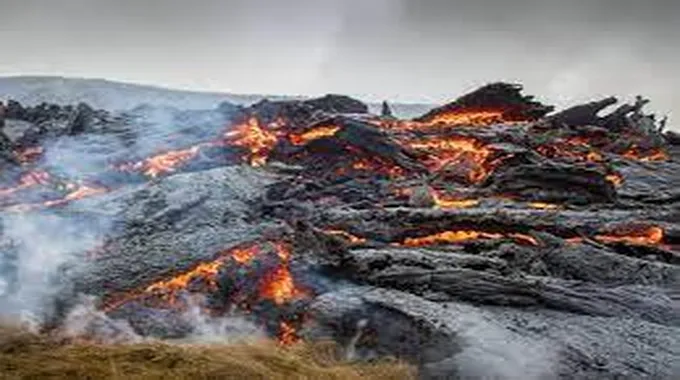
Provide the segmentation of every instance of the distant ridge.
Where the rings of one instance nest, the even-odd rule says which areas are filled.
[[[100,79],[74,78],[53,76],[8,76],[0,78],[0,99],[14,99],[26,104],[37,104],[43,102],[48,102],[60,104],[72,104],[80,102],[86,102],[94,107],[112,110],[121,110],[130,109],[142,104],[146,104],[154,106],[166,106],[184,109],[206,109],[213,108],[220,103],[225,101],[241,105],[248,105],[266,98],[271,100],[304,99],[304,96],[237,94],[213,92],[204,92],[166,88],[153,85],[144,85]],[[413,104],[395,103],[390,105],[397,116],[410,117],[419,115],[429,110],[433,106],[426,104]],[[380,104],[368,104],[373,112],[379,112]]]

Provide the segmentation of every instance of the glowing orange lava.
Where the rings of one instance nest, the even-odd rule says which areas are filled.
[[[456,199],[448,198],[439,193],[437,190],[430,188],[429,190],[435,204],[435,207],[443,209],[464,208],[474,207],[474,206],[478,205],[480,201],[475,199]]]
[[[223,266],[227,258],[231,257],[240,264],[245,264],[255,255],[259,252],[259,247],[255,245],[243,247],[238,247],[220,252],[214,260],[198,264],[191,269],[167,279],[157,281],[143,288],[115,296],[111,299],[105,301],[102,308],[106,312],[114,310],[128,302],[139,299],[144,299],[156,297],[165,301],[171,306],[178,306],[176,303],[178,293],[194,283],[200,284],[211,290],[215,289],[217,285],[217,276],[221,267]]]
[[[503,237],[503,234],[481,232],[472,230],[458,230],[454,231],[447,231],[423,237],[415,238],[406,238],[402,245],[412,247],[416,247],[433,245],[464,242],[481,239],[499,239]]]
[[[539,246],[540,244],[538,240],[532,236],[524,234],[516,233],[511,233],[506,236],[514,239],[517,243],[536,246]]]
[[[658,245],[663,242],[664,232],[662,228],[655,226],[650,226],[641,228],[632,227],[624,228],[604,234],[596,235],[594,239],[606,244],[617,243],[623,243],[631,245],[640,245],[647,246]]]
[[[250,153],[248,159],[249,163],[253,166],[263,166],[267,161],[269,154],[276,144],[278,140],[275,134],[262,128],[259,121],[256,117],[250,117],[247,121],[234,127],[232,131],[225,133],[226,142],[234,146],[239,146],[248,149]]]
[[[52,200],[44,202],[43,204],[45,207],[49,207],[66,204],[66,203],[77,200],[101,194],[108,192],[108,189],[101,187],[94,187],[86,185],[74,185],[70,187],[76,189],[69,193],[63,198],[56,200]]]
[[[290,324],[282,320],[279,324],[278,341],[280,345],[287,346],[295,343],[300,339],[297,335],[296,329]]]
[[[636,160],[644,162],[661,161],[665,161],[669,159],[669,155],[661,149],[653,149],[647,152],[641,152],[637,146],[634,145],[629,149],[620,155],[624,157],[632,160]]]
[[[436,245],[462,243],[474,240],[487,239],[494,239],[511,238],[518,243],[538,246],[539,242],[532,236],[516,233],[511,233],[506,235],[499,233],[493,233],[471,230],[456,230],[452,231],[446,231],[422,237],[414,238],[407,238],[400,245],[410,247],[416,247]]]
[[[549,203],[539,202],[531,202],[527,205],[531,208],[546,210],[553,210],[558,209],[561,207],[558,205]]]
[[[291,250],[289,246],[285,243],[283,242],[275,242],[271,244],[275,247],[275,249],[277,254],[281,260],[282,262],[286,262],[290,259],[291,255]]]
[[[365,157],[357,160],[351,164],[352,170],[373,172],[391,177],[399,177],[404,175],[404,171],[401,167],[386,163],[381,160],[377,158],[372,158],[370,159]]]
[[[160,154],[154,156],[138,162],[119,165],[116,169],[123,171],[133,171],[140,172],[149,177],[155,178],[161,175],[174,172],[176,168],[196,157],[203,145],[197,145],[186,149],[171,151]]]
[[[436,115],[424,123],[431,125],[443,124],[453,126],[486,126],[505,121],[504,120],[504,110],[456,110],[458,111],[444,112]]]
[[[358,237],[347,232],[342,230],[330,229],[326,229],[328,230],[324,230],[324,232],[331,235],[340,237],[345,240],[352,244],[362,244],[366,242],[365,238]]]
[[[261,298],[273,301],[275,304],[280,305],[300,296],[305,295],[305,292],[297,288],[295,284],[292,276],[286,264],[282,264],[264,277],[259,289],[259,294]]]
[[[175,303],[177,292],[186,288],[190,283],[199,279],[210,289],[215,289],[217,285],[216,278],[223,263],[223,259],[219,259],[212,262],[200,264],[193,269],[187,272],[165,281],[161,280],[148,286],[144,291],[147,293],[154,293],[163,298],[172,304]]]
[[[491,160],[494,154],[494,150],[488,147],[482,142],[471,137],[455,136],[456,137],[432,138],[424,140],[407,142],[406,145],[412,149],[425,153],[429,156],[425,161],[426,166],[432,171],[437,171],[446,166],[453,165],[459,168],[466,170],[468,180],[473,183],[477,183],[481,182],[487,178],[489,174],[493,171],[500,161],[496,160]]]
[[[252,247],[240,248],[236,248],[230,251],[230,255],[237,263],[242,264],[247,264],[255,258],[259,252],[259,246],[250,246]]]
[[[568,139],[540,146],[536,150],[537,152],[546,157],[551,158],[568,158],[577,161],[582,162],[601,163],[604,159],[601,153],[597,151],[584,142],[584,138],[574,137]]]
[[[620,186],[624,181],[624,179],[622,175],[618,173],[610,173],[605,176],[605,180],[609,182],[615,186]]]
[[[10,188],[0,189],[0,197],[8,196],[13,194],[19,191],[30,188],[35,186],[46,185],[50,183],[51,177],[47,172],[40,170],[35,170],[24,174],[20,177],[18,185],[14,187]]]
[[[302,145],[306,144],[311,141],[326,137],[330,137],[335,135],[340,128],[336,126],[321,126],[312,129],[301,134],[291,134],[288,139],[295,145]]]

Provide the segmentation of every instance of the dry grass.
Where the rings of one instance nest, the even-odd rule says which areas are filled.
[[[274,343],[214,345],[179,345],[160,343],[152,343],[121,345],[106,345],[78,342],[69,343],[52,338],[29,333],[22,329],[0,326],[0,379],[189,379],[193,380],[208,379],[390,379],[396,380],[417,378],[414,369],[402,363],[391,361],[371,363],[344,363],[337,358],[335,347],[331,344],[298,345],[291,348],[280,348]]]

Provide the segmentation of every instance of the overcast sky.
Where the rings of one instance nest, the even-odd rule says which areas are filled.
[[[657,110],[680,114],[680,0],[227,0],[0,0],[0,75],[39,74],[94,77],[191,89],[242,93],[297,94],[348,93],[369,100],[393,99],[403,101],[442,102],[487,81],[508,80],[524,83],[527,91],[560,105],[604,95],[631,96],[640,93],[651,97]]]

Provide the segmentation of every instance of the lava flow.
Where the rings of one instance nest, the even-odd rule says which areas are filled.
[[[412,238],[406,238],[400,245],[408,247],[418,247],[435,245],[448,244],[463,243],[475,240],[486,239],[494,239],[511,238],[520,243],[532,245],[539,245],[538,241],[534,238],[530,236],[516,233],[506,235],[499,233],[494,233],[472,230],[455,230],[451,231],[446,231],[422,237]]]
[[[280,243],[275,245],[277,253],[282,262],[272,271],[265,275],[259,287],[259,295],[261,299],[268,299],[279,305],[283,304],[295,298],[306,295],[305,291],[297,287],[292,276],[288,266],[288,262],[290,257],[290,249],[285,245]]]
[[[269,154],[276,144],[278,140],[276,134],[269,131],[262,127],[258,119],[253,116],[244,122],[234,127],[232,131],[227,132],[224,136],[227,142],[232,145],[242,147],[249,151],[247,159],[252,166],[263,166],[267,161]]]
[[[47,201],[42,204],[46,207],[50,207],[67,204],[72,201],[81,199],[92,196],[107,193],[108,189],[101,187],[96,187],[85,185],[71,185],[67,186],[73,190],[66,195],[66,196],[60,199]]]
[[[548,158],[568,158],[577,161],[584,162],[599,163],[603,161],[603,157],[602,154],[592,148],[581,139],[579,138],[572,138],[540,146],[535,150],[539,153]]]
[[[140,172],[149,177],[155,178],[161,175],[174,172],[176,168],[184,164],[197,156],[200,150],[205,144],[200,144],[186,149],[170,151],[150,157],[138,162],[121,164],[116,167],[119,171]]]
[[[613,185],[616,186],[620,186],[624,181],[624,179],[622,175],[618,173],[610,173],[605,176],[605,180],[609,182]]]
[[[404,175],[404,170],[398,166],[387,163],[377,158],[367,158],[365,157],[353,162],[351,166],[353,170],[360,171],[367,171],[388,176],[389,177],[394,178],[399,177]]]
[[[425,125],[436,125],[441,124],[449,126],[486,126],[510,120],[504,120],[504,110],[478,110],[464,109],[453,111],[443,112],[434,116],[428,120],[423,122]]]
[[[155,297],[166,301],[171,306],[178,306],[176,302],[178,296],[180,292],[186,290],[189,285],[200,283],[208,290],[214,290],[217,283],[217,276],[221,267],[223,266],[226,260],[230,257],[239,264],[246,264],[260,252],[257,245],[238,247],[220,252],[214,260],[207,262],[200,263],[188,271],[179,274],[169,279],[160,280],[151,284],[140,290],[136,290],[113,298],[104,302],[102,309],[107,312],[115,309],[130,301]]]
[[[443,195],[438,191],[429,187],[429,191],[434,201],[435,207],[443,209],[465,208],[477,206],[481,202],[476,199],[458,199],[447,197]]]
[[[455,166],[466,170],[466,176],[469,181],[473,183],[479,183],[485,180],[493,171],[500,162],[499,160],[491,160],[494,154],[494,150],[488,147],[481,141],[471,137],[455,136],[440,138],[430,138],[423,140],[412,141],[405,144],[410,148],[425,153],[427,157],[424,162],[430,171],[438,171],[448,166]]]
[[[621,154],[624,157],[628,159],[641,161],[644,162],[665,161],[669,159],[669,157],[667,153],[660,149],[653,149],[647,152],[641,151],[637,146],[633,145],[631,148]]]
[[[358,237],[345,231],[336,229],[328,229],[323,231],[324,233],[339,237],[348,242],[352,244],[362,244],[366,242],[365,238]]]
[[[335,135],[339,130],[340,128],[336,126],[331,125],[329,126],[320,126],[312,129],[300,134],[290,134],[289,139],[293,145],[303,145],[308,143],[311,141],[326,137],[330,137]]]
[[[47,172],[40,170],[35,170],[24,174],[20,177],[18,185],[10,188],[0,189],[0,197],[8,196],[20,191],[36,186],[45,185],[50,183],[51,177]]]
[[[528,206],[535,209],[548,210],[555,210],[560,208],[560,206],[559,205],[541,202],[531,202],[527,204],[529,205]]]
[[[293,344],[299,341],[299,338],[296,331],[295,327],[291,324],[282,320],[279,324],[278,340],[280,344],[284,346],[288,346]]]
[[[594,239],[602,243],[608,244],[621,243],[632,245],[651,246],[659,245],[663,243],[664,235],[664,231],[662,228],[655,226],[648,226],[646,227],[623,227],[607,233],[600,234],[595,236]]]

